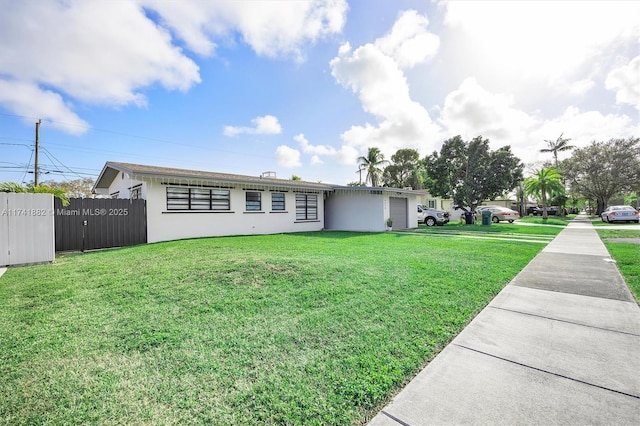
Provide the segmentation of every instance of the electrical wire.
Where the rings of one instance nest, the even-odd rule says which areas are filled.
[[[32,148],[30,157],[26,167],[22,178],[21,181],[23,184],[25,181],[25,179],[31,165],[31,160],[33,159],[34,151]]]

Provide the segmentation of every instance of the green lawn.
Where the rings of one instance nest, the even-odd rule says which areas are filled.
[[[505,223],[492,224],[488,226],[484,226],[480,224],[468,225],[457,222],[451,222],[443,226],[428,227],[420,223],[418,229],[407,230],[408,233],[414,233],[440,235],[455,235],[471,237],[510,239],[537,239],[543,242],[548,242],[564,229],[558,226],[538,226]]]
[[[474,240],[391,233],[372,234],[321,232],[317,233],[187,240],[59,257],[53,265],[10,268],[0,280],[0,424],[363,424],[432,358],[545,246],[541,244],[512,241]]]
[[[636,299],[640,304],[640,230],[618,230],[602,228],[598,228],[597,231],[604,243],[608,251],[616,262],[618,268],[625,279]],[[622,239],[628,239],[635,240],[633,243]]]

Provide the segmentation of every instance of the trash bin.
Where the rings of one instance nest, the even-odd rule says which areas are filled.
[[[471,212],[465,212],[464,215],[465,219],[465,223],[468,225],[472,225],[473,223],[473,213]]]
[[[482,225],[491,225],[492,221],[492,212],[488,210],[483,210],[482,213]]]

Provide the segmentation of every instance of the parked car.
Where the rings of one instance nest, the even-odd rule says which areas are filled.
[[[616,206],[611,206],[609,207],[601,213],[601,221],[611,223],[614,222],[636,222],[640,223],[639,212],[631,206],[620,205]]]
[[[559,211],[559,208],[555,206],[549,206],[551,207],[547,207],[547,215],[557,215]],[[533,215],[543,216],[543,209],[538,207],[533,211]]]
[[[417,207],[418,215],[418,223],[423,223],[427,226],[434,226],[436,225],[441,226],[447,224],[449,221],[449,213],[445,211],[431,208],[419,204]]]
[[[476,220],[481,219],[482,215],[482,211],[487,210],[492,212],[492,223],[498,223],[501,221],[508,221],[509,223],[513,223],[515,219],[519,219],[520,215],[517,211],[508,208],[497,206],[482,206],[476,209]]]
[[[529,215],[537,215],[539,210],[540,212],[541,210],[539,207],[535,206],[529,206],[531,207],[527,207],[526,214]]]

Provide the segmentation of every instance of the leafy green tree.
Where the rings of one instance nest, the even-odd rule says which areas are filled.
[[[370,147],[366,156],[362,156],[358,158],[359,168],[367,171],[366,182],[370,183],[372,187],[376,187],[380,186],[382,171],[381,167],[389,162],[385,159],[379,148],[375,147]]]
[[[48,185],[42,184],[35,186],[31,185],[25,186],[12,182],[7,182],[3,183],[0,183],[0,192],[23,193],[48,193],[53,195],[61,200],[63,205],[65,206],[69,204],[69,198],[65,191],[61,189],[49,187]]]
[[[545,221],[548,218],[547,209],[547,201],[548,197],[558,194],[564,194],[564,186],[562,183],[562,177],[554,167],[538,169],[534,174],[534,175],[524,180],[525,189],[527,193],[535,196],[541,202],[543,211],[542,216]]]
[[[300,181],[302,180],[301,177],[300,177],[296,175],[292,175],[291,178],[292,181]]]
[[[570,158],[563,162],[563,170],[573,193],[578,194],[587,199],[596,200],[596,214],[599,215],[607,206],[610,199],[618,194],[629,193],[637,189],[640,178],[640,138],[629,138],[627,139],[612,139],[607,142],[600,142],[594,141],[587,147],[575,150]]]
[[[435,152],[426,159],[426,169],[429,180],[425,184],[431,195],[453,199],[455,204],[468,207],[473,210],[486,199],[493,199],[515,188],[518,182],[522,180],[522,173],[524,166],[518,158],[513,155],[509,146],[504,146],[492,152],[489,147],[489,140],[479,136],[468,142],[464,141],[459,135],[444,142],[439,153]]]
[[[51,188],[63,190],[69,197],[76,198],[91,198],[95,195],[91,191],[95,181],[91,178],[84,178],[61,182],[53,181],[46,181],[41,184],[45,185],[51,187]]]
[[[356,181],[351,182],[347,183],[347,186],[354,187],[362,187],[367,186],[364,183]]]
[[[567,138],[562,138],[563,134],[562,132],[556,141],[549,140],[545,140],[549,148],[544,148],[539,151],[542,153],[552,153],[554,157],[554,165],[557,170],[558,168],[558,152],[567,151],[576,148],[568,143],[571,139]]]
[[[384,169],[382,177],[384,186],[398,188],[411,187],[414,189],[422,189],[422,181],[420,173],[420,169],[422,165],[419,154],[415,149],[399,149],[391,158],[391,163]]]

